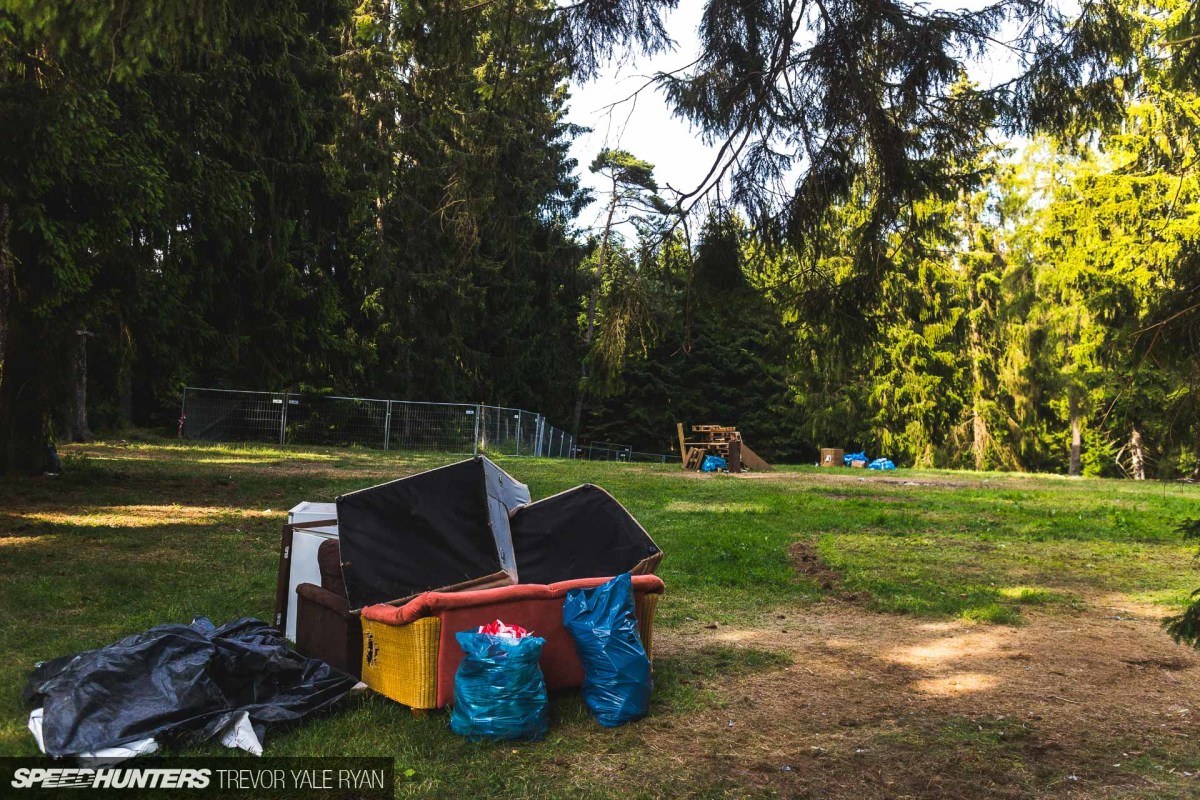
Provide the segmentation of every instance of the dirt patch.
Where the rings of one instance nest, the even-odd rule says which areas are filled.
[[[898,495],[868,494],[824,493],[820,493],[821,499],[837,500],[841,501],[858,500],[898,504],[906,504],[910,502],[909,498]]]
[[[751,794],[823,798],[975,797],[1032,798],[1068,796],[1094,798],[1185,796],[1200,786],[1193,774],[1200,755],[1200,654],[1172,643],[1154,617],[1112,620],[1103,609],[1054,614],[1034,612],[1021,627],[980,625],[870,613],[840,601],[787,612],[768,627],[672,630],[655,637],[657,652],[686,658],[689,651],[716,643],[792,652],[792,666],[719,682],[720,703],[707,710],[644,726],[647,751],[670,755],[677,768],[743,796]],[[816,570],[809,546],[793,547],[793,557]]]
[[[790,546],[789,551],[791,562],[798,573],[813,580],[825,591],[834,591],[840,589],[841,575],[823,562],[814,543],[807,540],[800,540]]]
[[[976,480],[954,480],[926,477],[916,478],[894,477],[884,477],[876,471],[870,471],[865,474],[863,470],[833,468],[817,472],[771,472],[743,473],[731,476],[740,479],[748,479],[809,484],[813,485],[847,483],[909,487],[962,488],[983,488],[1002,485],[994,481]],[[704,476],[708,474],[688,471],[689,476]]]
[[[1136,659],[1122,659],[1123,663],[1136,668],[1148,668],[1161,669],[1171,671],[1180,671],[1192,668],[1194,665],[1186,660],[1178,658],[1140,658]]]

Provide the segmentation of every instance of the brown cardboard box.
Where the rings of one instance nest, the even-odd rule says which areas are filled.
[[[858,460],[856,459],[851,462],[850,466],[853,468],[865,468],[867,462],[863,460]]]
[[[844,466],[843,459],[845,450],[832,448],[821,448],[820,467],[839,467]]]

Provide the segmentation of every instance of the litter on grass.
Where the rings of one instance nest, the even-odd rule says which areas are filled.
[[[615,727],[646,716],[652,689],[651,666],[640,636],[635,610],[631,576],[625,573],[593,589],[574,589],[568,592],[563,609],[564,625],[574,639],[585,674],[582,690],[585,703],[600,724],[607,727]]]
[[[514,637],[467,631],[456,633],[456,639],[464,654],[455,675],[455,696],[450,726],[454,732],[471,740],[538,740],[546,735],[549,723],[547,690],[539,662],[545,640],[535,636]]]
[[[29,725],[41,750],[52,757],[77,756],[110,763],[154,751],[162,742],[214,739],[260,756],[266,727],[288,725],[336,705],[356,686],[357,680],[318,660],[304,657],[288,647],[279,630],[247,617],[218,627],[202,616],[188,625],[160,625],[101,648],[43,662],[34,669],[24,693],[26,700],[36,706]]]

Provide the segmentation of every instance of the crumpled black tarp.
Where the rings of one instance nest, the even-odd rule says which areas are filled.
[[[56,757],[84,753],[152,737],[164,742],[190,733],[200,740],[215,736],[243,711],[247,712],[260,742],[266,725],[292,723],[337,703],[358,681],[320,660],[307,658],[290,649],[278,631],[257,619],[243,618],[218,627],[202,616],[189,624],[160,625],[100,649],[57,658],[36,667],[24,692],[27,701],[43,707],[43,734],[46,754]]]

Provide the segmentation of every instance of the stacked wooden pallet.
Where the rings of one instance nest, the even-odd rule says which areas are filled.
[[[739,431],[734,427],[712,424],[691,425],[692,441],[687,440],[683,423],[677,423],[680,452],[684,469],[700,470],[707,455],[715,455],[724,459],[730,472],[741,472],[744,466],[757,470],[771,470],[770,465],[758,456],[745,444]]]

